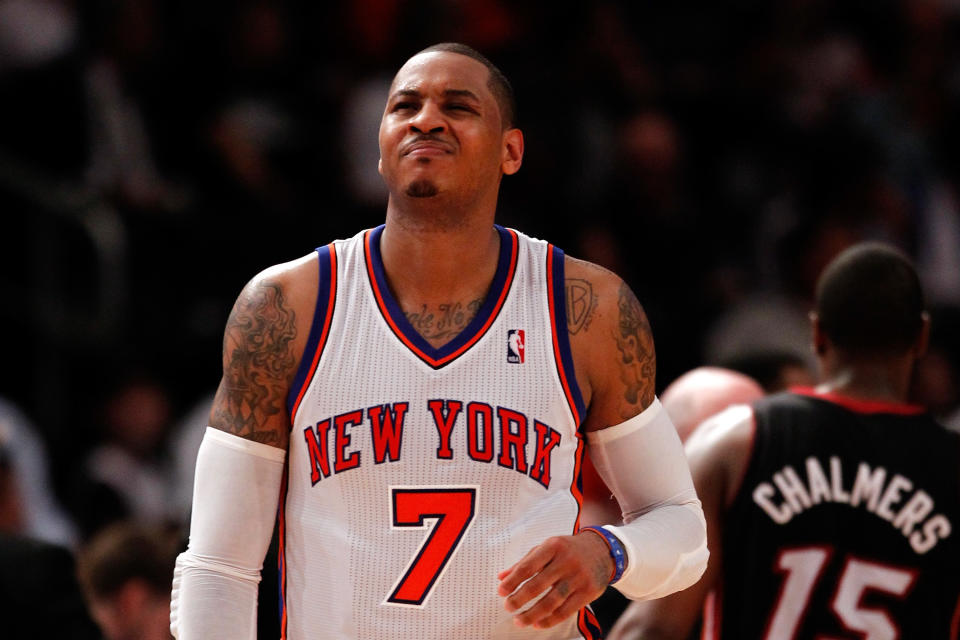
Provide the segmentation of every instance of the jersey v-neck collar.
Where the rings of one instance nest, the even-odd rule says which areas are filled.
[[[514,279],[518,254],[518,237],[515,231],[494,225],[500,236],[499,258],[493,282],[479,311],[470,323],[453,339],[440,347],[433,347],[414,329],[391,293],[386,279],[380,247],[380,241],[385,225],[366,231],[364,238],[364,258],[369,282],[379,310],[390,329],[407,348],[426,364],[435,369],[442,368],[469,350],[489,329],[497,317],[504,304]]]

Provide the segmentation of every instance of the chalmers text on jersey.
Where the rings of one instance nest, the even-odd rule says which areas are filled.
[[[933,498],[910,479],[900,474],[889,475],[887,469],[881,466],[873,467],[866,462],[859,462],[852,485],[844,486],[843,461],[837,456],[829,457],[828,464],[824,466],[818,458],[811,456],[805,460],[805,480],[791,464],[772,474],[772,482],[762,481],[753,489],[752,496],[755,503],[777,524],[784,525],[803,512],[822,504],[834,503],[863,508],[888,522],[902,533],[917,554],[926,553],[952,532],[951,521],[941,513],[934,513],[935,507]]]

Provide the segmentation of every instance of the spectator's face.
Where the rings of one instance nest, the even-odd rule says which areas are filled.
[[[431,52],[416,56],[407,62],[395,77],[381,123],[379,138],[381,157],[379,168],[393,197],[427,198],[451,194],[469,198],[495,197],[502,173],[513,173],[520,165],[508,141],[519,135],[519,130],[503,131],[499,106],[488,85],[489,72],[483,64],[466,56],[447,52]]]
[[[90,614],[99,626],[106,640],[169,640],[169,594],[157,594],[143,581],[135,578],[127,582],[116,594],[106,597],[90,597]]]

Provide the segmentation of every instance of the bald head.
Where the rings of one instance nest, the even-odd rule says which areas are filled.
[[[681,440],[685,440],[702,421],[734,404],[750,403],[762,397],[764,392],[760,385],[750,377],[734,371],[717,367],[699,367],[682,375],[669,385],[660,396],[661,402],[674,423]]]

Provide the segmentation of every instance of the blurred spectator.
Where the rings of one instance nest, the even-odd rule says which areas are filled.
[[[817,275],[834,256],[861,237],[855,226],[845,221],[819,219],[797,226],[780,240],[777,260],[780,276],[777,283],[765,289],[749,295],[715,320],[706,335],[705,356],[707,362],[715,363],[728,362],[745,354],[769,352],[784,353],[800,358],[813,370],[813,355],[809,346],[809,325],[808,314],[812,306],[813,287]]]
[[[8,471],[4,484],[2,512],[0,518],[3,522],[2,531],[24,535],[71,548],[77,541],[76,527],[60,504],[54,492],[49,470],[48,458],[45,446],[36,428],[21,411],[7,401],[0,399],[0,454]]]
[[[63,640],[97,640],[102,637],[88,614],[75,574],[74,558],[67,549],[31,538],[0,532],[0,617],[3,621],[3,638],[55,638]]]
[[[91,496],[84,512],[86,531],[93,532],[114,520],[129,517],[141,522],[157,525],[176,519],[178,512],[172,499],[173,483],[165,450],[172,410],[168,391],[157,381],[143,377],[133,377],[123,383],[109,395],[103,408],[104,441],[92,449],[85,461],[85,471],[99,489]],[[103,500],[112,495],[113,500]]]
[[[178,549],[176,539],[160,530],[142,527],[128,522],[122,522],[110,526],[95,536],[80,553],[78,564],[78,575],[94,619],[100,627],[106,640],[170,640],[170,596],[174,563]]]
[[[185,193],[163,174],[155,148],[157,133],[145,113],[145,107],[156,107],[149,101],[162,96],[153,92],[157,87],[150,86],[149,74],[156,72],[164,40],[161,32],[160,7],[152,0],[101,0],[86,7],[89,21],[96,25],[96,36],[92,42],[94,54],[89,60],[84,76],[88,105],[90,157],[86,174],[87,182],[98,192],[135,211],[179,211],[185,207]]]
[[[209,423],[210,412],[214,396],[212,392],[201,397],[173,427],[171,431],[170,444],[174,476],[173,497],[176,510],[175,521],[186,530],[189,524],[192,505],[193,489],[197,455],[206,428]]]
[[[815,382],[815,374],[810,368],[807,360],[793,353],[773,351],[767,352],[760,351],[734,356],[720,365],[724,367],[742,373],[756,381],[766,393],[773,393],[795,387],[802,387],[813,386]]]
[[[960,307],[941,307],[931,309],[931,335],[928,350],[925,356],[918,362],[910,394],[911,401],[926,407],[933,416],[949,428],[960,431],[960,334],[956,331],[960,323]]]
[[[0,617],[3,621],[3,637],[18,638],[58,638],[83,640],[99,638],[95,626],[88,615],[74,573],[74,562],[71,554],[66,548],[23,535],[27,505],[22,500],[9,446],[10,440],[5,438],[0,424]]]

